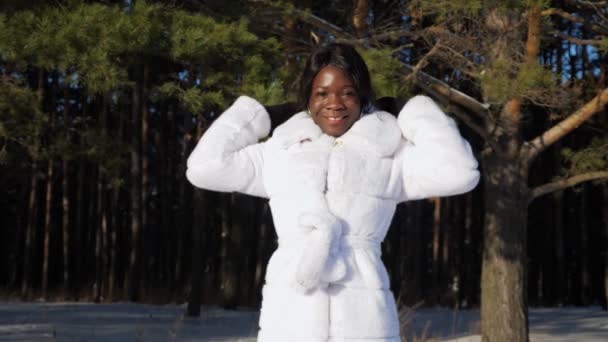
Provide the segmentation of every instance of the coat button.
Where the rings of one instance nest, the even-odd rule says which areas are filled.
[[[336,139],[333,144],[335,148],[336,147],[341,146],[343,144],[342,140],[338,139]]]

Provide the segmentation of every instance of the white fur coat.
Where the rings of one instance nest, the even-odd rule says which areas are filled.
[[[429,97],[415,96],[405,105],[396,118],[385,112],[377,111],[364,115],[339,139],[325,135],[306,113],[298,113],[276,129],[268,140],[258,143],[270,133],[270,119],[263,106],[251,98],[242,96],[212,124],[188,159],[187,177],[194,186],[217,191],[240,192],[269,199],[279,244],[268,265],[260,321],[259,341],[305,341],[310,342],[341,341],[400,341],[397,312],[387,273],[380,257],[380,245],[386,234],[397,204],[407,200],[464,193],[474,188],[479,178],[476,161],[467,142],[461,137],[453,120],[446,116]]]

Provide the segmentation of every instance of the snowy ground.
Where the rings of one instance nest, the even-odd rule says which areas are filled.
[[[141,341],[254,341],[257,330],[258,312],[251,310],[227,311],[214,308],[204,308],[200,318],[184,317],[185,307],[175,305],[157,306],[127,303],[111,304],[69,303],[14,303],[0,302],[0,341],[109,341],[116,342]],[[608,341],[608,313],[597,307],[584,308],[532,309],[530,313],[531,341],[536,342],[552,341],[561,342],[571,341],[602,342]],[[411,315],[406,331],[409,341],[412,336],[432,338],[442,341],[474,342],[479,341],[479,337],[474,335],[479,329],[479,311],[454,311],[442,309],[418,309]]]

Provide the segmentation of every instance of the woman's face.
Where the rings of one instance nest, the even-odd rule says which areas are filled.
[[[359,96],[355,88],[353,81],[346,75],[342,69],[329,65],[322,68],[317,74],[313,80],[310,97],[308,102],[310,113],[314,122],[320,127],[325,134],[336,137],[343,135],[361,116],[361,106]]]

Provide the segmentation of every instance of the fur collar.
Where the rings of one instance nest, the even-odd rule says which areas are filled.
[[[388,157],[394,154],[399,144],[401,137],[401,131],[397,123],[397,119],[389,113],[381,111],[375,111],[371,113],[365,114],[358,120],[353,125],[346,133],[337,138],[330,137],[324,134],[308,114],[300,111],[274,130],[272,138],[280,146],[285,149],[296,143],[298,143],[308,140],[313,141],[322,137],[326,139],[330,138],[344,143],[355,148],[370,152],[381,157]]]

